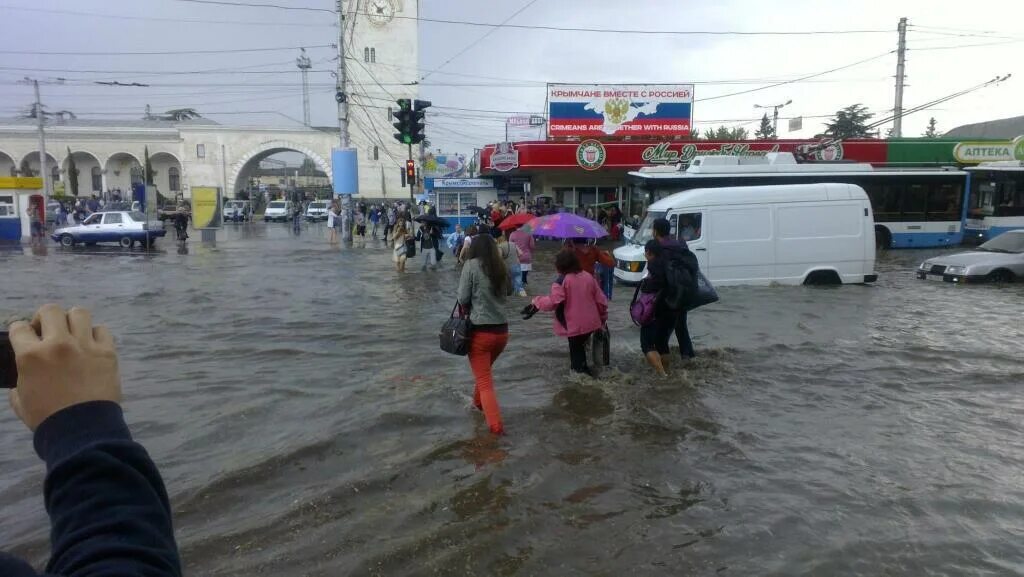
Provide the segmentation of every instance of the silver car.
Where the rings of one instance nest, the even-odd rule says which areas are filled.
[[[972,251],[941,256],[929,259],[921,263],[917,270],[917,278],[922,279],[940,279],[947,282],[965,283],[970,282],[1013,282],[1019,279],[1024,279],[1024,230],[1014,230],[1002,234],[984,243]]]

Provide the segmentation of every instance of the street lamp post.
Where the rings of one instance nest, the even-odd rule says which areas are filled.
[[[777,127],[778,118],[779,114],[779,109],[783,108],[783,107],[792,103],[791,99],[784,103],[773,105],[763,105],[755,104],[754,108],[762,109],[766,109],[770,108],[773,109],[773,132],[776,138],[778,138]]]

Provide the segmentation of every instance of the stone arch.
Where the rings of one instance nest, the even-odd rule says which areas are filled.
[[[99,183],[94,182],[93,173],[94,169],[98,168],[102,171],[102,166],[98,155],[86,150],[72,150],[70,157],[65,155],[61,167],[62,173],[67,184],[66,191],[70,196],[72,190],[71,183],[71,175],[68,171],[70,158],[74,157],[76,168],[78,171],[78,191],[80,196],[88,196],[95,193],[99,193],[102,189],[102,181]],[[101,186],[94,186],[98,184]]]
[[[119,151],[108,156],[104,163],[105,187],[110,190],[119,189],[123,193],[131,193],[132,187],[133,172],[137,175],[138,171],[142,169],[143,162],[139,157],[132,153],[123,151]]]
[[[39,155],[38,151],[33,151],[26,154],[19,162],[19,170],[22,176],[30,176],[27,172],[26,168],[30,169],[33,173],[31,176],[41,176],[38,172],[39,166]],[[49,169],[55,166],[60,166],[60,164],[54,155],[50,151],[46,151],[46,164]]]
[[[0,149],[0,177],[4,177],[15,176],[19,167],[15,159],[15,156]]]
[[[247,179],[246,174],[258,165],[260,161],[276,153],[289,151],[298,152],[309,158],[322,170],[326,173],[329,182],[333,182],[333,178],[330,163],[319,154],[308,147],[293,142],[281,140],[274,140],[262,143],[252,150],[238,158],[231,166],[228,177],[227,188],[229,192],[225,195],[230,198],[234,198],[240,190],[239,184],[244,185]]]
[[[174,198],[178,195],[183,194],[183,165],[180,160],[175,154],[164,151],[150,152],[150,163],[155,173],[153,180],[158,192],[167,198]]]

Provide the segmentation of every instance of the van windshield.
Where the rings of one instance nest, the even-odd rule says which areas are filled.
[[[281,201],[277,201],[279,202],[272,202],[269,204],[269,208],[278,209],[282,209],[286,207],[286,203]]]
[[[666,217],[667,212],[661,212],[649,211],[639,226],[637,231],[631,240],[632,243],[642,246],[653,239],[653,223],[655,219]]]

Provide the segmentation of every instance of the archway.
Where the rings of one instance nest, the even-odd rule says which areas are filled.
[[[0,150],[0,177],[16,176],[17,174],[18,165],[15,161],[13,156]]]
[[[116,190],[121,191],[123,197],[130,196],[133,182],[142,182],[142,162],[131,153],[119,152],[113,154],[107,159],[105,167],[106,173],[106,189],[104,193]]]
[[[163,152],[158,152],[150,154],[150,164],[154,173],[153,182],[159,194],[169,199],[173,199],[182,193],[182,165],[178,158],[171,153]]]
[[[93,194],[99,194],[102,190],[102,168],[97,156],[89,152],[83,151],[73,151],[70,156],[64,159],[62,171],[67,184],[65,192],[69,196],[74,195],[75,187],[72,181],[74,177],[69,171],[70,167],[70,159],[74,159],[75,168],[77,172],[77,191],[79,196],[87,197]]]
[[[261,162],[280,153],[298,153],[311,161],[298,167],[298,173],[285,174],[272,178],[275,186],[281,186],[281,180],[284,179],[284,186],[289,186],[294,181],[296,185],[305,184],[315,186],[321,182],[330,187],[332,180],[330,165],[323,157],[307,147],[286,141],[269,141],[239,158],[230,168],[227,187],[231,197],[238,197],[239,193],[249,190],[259,185],[252,180],[259,171]]]
[[[20,176],[33,177],[41,177],[40,171],[39,152],[31,152],[22,159],[19,165],[19,172]],[[49,192],[52,193],[56,184],[61,178],[59,163],[53,155],[48,152],[46,154],[46,167],[47,173],[50,178],[49,187]]]

